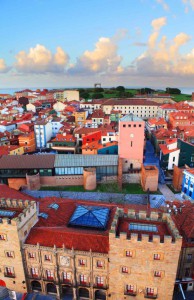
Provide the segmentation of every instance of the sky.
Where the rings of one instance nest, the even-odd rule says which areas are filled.
[[[194,88],[194,0],[50,0],[0,0],[0,88],[39,87],[92,87],[96,83],[101,83],[102,87],[111,87],[121,85],[133,87],[183,87]]]

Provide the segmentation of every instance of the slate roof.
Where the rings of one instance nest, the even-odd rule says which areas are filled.
[[[55,155],[50,154],[48,155],[18,155],[20,156],[14,155],[11,156],[7,155],[2,155],[0,158],[0,169],[38,169],[42,168],[47,169],[54,168],[54,165]]]
[[[62,154],[58,155],[58,153],[55,157],[55,165],[54,163],[55,168],[62,167],[84,167],[103,166],[113,166],[113,165],[117,166],[118,164],[118,155],[92,155],[72,154]]]

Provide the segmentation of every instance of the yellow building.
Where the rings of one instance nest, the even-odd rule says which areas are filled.
[[[78,126],[82,127],[84,126],[86,122],[87,114],[88,112],[84,110],[81,110],[74,112],[75,120],[75,124],[76,128]]]

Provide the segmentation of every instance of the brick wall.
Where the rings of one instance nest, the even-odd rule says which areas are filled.
[[[173,175],[173,180],[172,184],[175,190],[180,191],[181,191],[182,187],[183,173],[183,172],[185,169],[177,167],[178,166],[174,166]]]
[[[149,189],[151,191],[157,191],[158,185],[158,180],[159,172],[157,167],[153,166],[142,166],[141,175],[141,184],[144,191],[147,191]]]
[[[70,186],[83,185],[83,175],[70,175],[68,176],[62,175],[60,176],[44,176],[40,177],[40,182],[41,186],[49,186],[47,185],[54,186]]]

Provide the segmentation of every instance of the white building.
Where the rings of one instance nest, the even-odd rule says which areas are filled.
[[[61,120],[62,122],[61,118],[56,118],[58,117],[54,118],[51,122],[52,126],[52,137],[55,137],[56,135],[59,131],[62,126],[63,128],[63,124],[61,124]]]
[[[52,135],[52,125],[51,121],[41,120],[43,121],[37,121],[35,125],[34,124],[34,129],[36,141],[36,147],[38,148],[42,148],[46,147],[48,141],[51,139]]]

